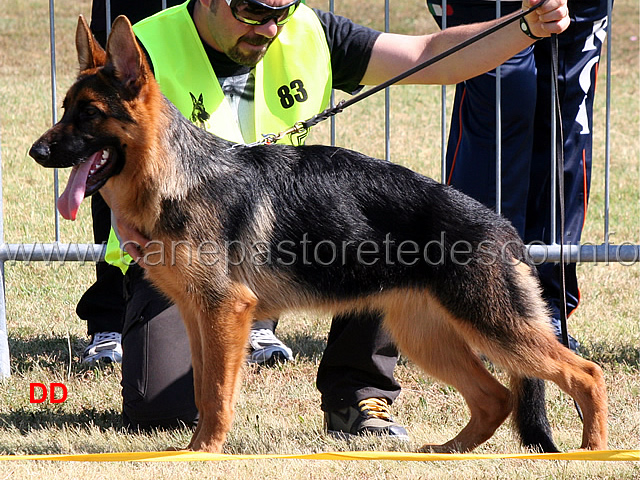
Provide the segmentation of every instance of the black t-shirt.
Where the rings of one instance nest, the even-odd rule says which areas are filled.
[[[162,0],[93,0],[92,5],[91,20],[90,27],[95,37],[103,47],[106,43],[106,2],[108,1],[110,5],[110,17],[109,26],[120,15],[125,15],[133,25],[139,21],[158,12],[162,9]],[[166,0],[166,6],[167,8],[184,3],[184,0]]]
[[[380,32],[354,23],[349,19],[324,11],[313,9],[317,15],[324,29],[331,56],[333,83],[333,88],[349,93],[357,91],[370,59],[372,47]],[[125,15],[134,23],[161,10],[161,0],[146,1],[116,0],[111,0],[111,18],[115,19],[118,15]],[[248,74],[249,68],[237,64],[220,52],[203,43],[214,70],[219,77],[228,77]],[[92,9],[91,29],[100,43],[104,45],[106,30],[106,13],[103,0],[94,0]],[[182,3],[180,0],[167,0],[167,7]],[[192,0],[188,7],[192,16],[196,0]]]

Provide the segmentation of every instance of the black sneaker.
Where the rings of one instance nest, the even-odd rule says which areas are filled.
[[[354,436],[372,435],[383,436],[405,441],[409,440],[408,433],[404,427],[395,423],[389,411],[389,405],[385,399],[375,398],[369,398],[361,401],[356,405],[330,412],[325,412],[324,417],[325,431],[335,437],[344,439]]]
[[[562,336],[562,330],[560,320],[554,317],[553,316],[550,320],[555,333],[556,337],[560,343],[563,343]],[[576,353],[580,347],[580,343],[576,339],[570,335],[568,337],[569,349]]]

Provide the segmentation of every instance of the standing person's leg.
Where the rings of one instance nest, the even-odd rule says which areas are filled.
[[[606,0],[583,5],[578,3],[572,11],[572,22],[567,31],[558,37],[559,47],[559,70],[558,88],[562,117],[562,131],[564,139],[564,166],[565,244],[579,244],[586,214],[591,177],[592,151],[593,107],[597,72],[601,47],[606,35]],[[538,72],[538,104],[531,178],[532,183],[525,238],[526,242],[541,241],[547,243],[560,242],[560,228],[551,233],[551,213],[550,208],[551,186],[551,44],[550,40],[541,40],[535,44],[535,55]],[[554,324],[559,334],[560,328],[559,322],[563,296],[560,264],[543,264],[538,268],[545,296],[552,310]],[[580,297],[575,263],[565,266],[566,306],[569,314],[577,308]],[[576,341],[570,338],[570,346],[577,347]],[[555,215],[559,222],[559,212]]]

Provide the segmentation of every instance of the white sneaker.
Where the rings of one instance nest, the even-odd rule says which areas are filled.
[[[273,331],[267,328],[260,329],[252,329],[250,333],[250,337],[249,341],[250,351],[248,363],[259,364],[273,364],[277,362],[285,362],[293,360],[292,350],[280,341],[275,335]]]
[[[82,363],[91,365],[95,365],[99,362],[106,363],[122,363],[122,355],[121,334],[116,332],[101,332],[93,335],[91,343],[85,349],[82,356]]]

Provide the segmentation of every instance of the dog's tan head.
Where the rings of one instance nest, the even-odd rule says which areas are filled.
[[[60,121],[40,137],[32,146],[29,153],[41,166],[57,168],[73,167],[67,187],[58,202],[58,209],[64,218],[75,219],[80,204],[84,198],[96,192],[106,184],[109,179],[122,172],[132,176],[136,176],[136,160],[147,147],[151,133],[149,127],[161,95],[145,56],[138,45],[129,21],[126,17],[120,16],[115,20],[108,40],[106,52],[95,40],[84,18],[80,15],[76,32],[76,43],[80,72],[76,81],[68,91],[63,103],[64,114]]]

